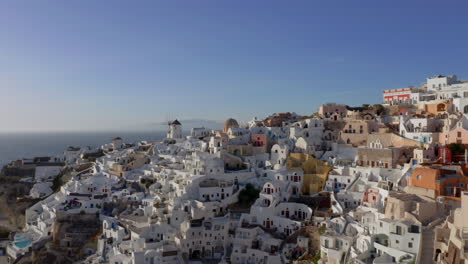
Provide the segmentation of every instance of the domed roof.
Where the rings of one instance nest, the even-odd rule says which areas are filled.
[[[238,128],[239,126],[238,122],[234,119],[232,118],[227,119],[224,123],[224,126],[223,131],[226,133],[229,129],[230,128]]]
[[[177,119],[175,120],[170,124],[173,125],[181,125],[181,124]]]

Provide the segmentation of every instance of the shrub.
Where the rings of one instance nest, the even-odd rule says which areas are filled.
[[[240,203],[245,205],[253,203],[255,200],[259,198],[259,196],[260,190],[256,189],[252,184],[247,184],[245,188],[239,193],[239,201]]]
[[[314,264],[318,264],[318,262],[320,259],[320,252],[318,253],[314,256],[312,261]]]
[[[326,230],[326,226],[325,225],[321,225],[318,229],[320,235],[324,234]]]
[[[65,176],[71,172],[71,169],[69,168],[65,168],[53,179],[53,183],[52,187],[51,187],[54,192],[56,192],[61,188],[59,187],[63,186],[66,182]]]
[[[8,237],[10,232],[8,230],[1,227],[0,228],[0,239],[7,239]]]
[[[380,115],[379,116],[384,113],[385,109],[381,104],[374,104],[372,107],[373,110],[375,111],[376,115]]]
[[[101,149],[97,151],[92,153],[84,153],[82,156],[82,158],[87,160],[90,161],[95,161],[96,159],[101,157],[105,155],[103,149],[102,151]]]

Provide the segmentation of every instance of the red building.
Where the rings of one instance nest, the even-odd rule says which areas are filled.
[[[438,161],[446,164],[449,163],[455,163],[464,162],[465,160],[465,150],[468,149],[468,145],[455,144],[459,147],[452,147],[455,145],[449,145],[441,147],[438,150]]]
[[[384,103],[393,105],[405,103],[411,103],[411,100],[412,88],[403,88],[401,89],[385,90],[383,96]]]

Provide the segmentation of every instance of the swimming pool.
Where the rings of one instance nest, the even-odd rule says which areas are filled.
[[[16,233],[14,237],[14,245],[17,247],[21,249],[28,247],[31,245],[32,240],[27,234],[23,233]]]
[[[31,241],[22,241],[21,242],[17,242],[13,243],[16,244],[14,245],[21,249],[28,247],[31,245]]]

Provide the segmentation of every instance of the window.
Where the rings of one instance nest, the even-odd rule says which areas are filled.
[[[422,175],[417,175],[417,179],[420,180],[422,179]]]
[[[408,244],[408,248],[412,248],[413,246],[413,245],[410,241]]]
[[[400,226],[396,226],[396,233],[399,235],[403,234],[402,233],[402,227]]]

